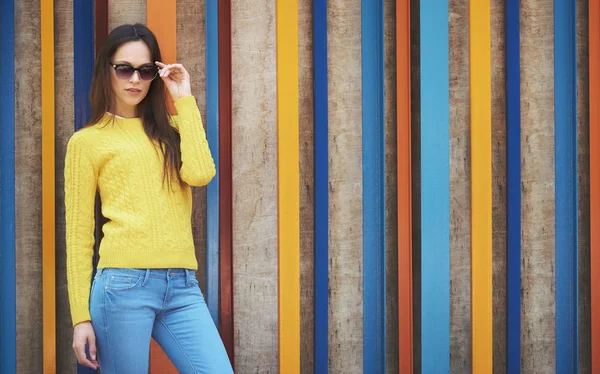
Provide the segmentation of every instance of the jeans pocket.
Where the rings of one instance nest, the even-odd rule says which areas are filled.
[[[123,291],[135,288],[137,286],[141,283],[142,276],[131,275],[107,274],[107,280],[106,289],[113,291]]]

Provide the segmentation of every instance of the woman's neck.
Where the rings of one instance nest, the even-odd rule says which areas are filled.
[[[112,114],[120,117],[127,118],[134,118],[138,117],[137,112],[137,108],[134,106],[119,105],[120,104],[118,102],[110,112]]]

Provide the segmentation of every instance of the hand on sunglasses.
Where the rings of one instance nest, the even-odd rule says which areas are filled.
[[[159,68],[159,75],[164,82],[173,100],[176,101],[180,98],[191,95],[191,89],[190,76],[182,64],[171,64],[167,65],[157,61],[156,64]]]

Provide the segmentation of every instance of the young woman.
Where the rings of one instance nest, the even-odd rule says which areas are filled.
[[[73,347],[79,363],[95,369],[101,366],[102,374],[124,374],[147,373],[151,337],[157,341],[181,373],[233,373],[227,354],[199,289],[195,274],[197,267],[191,224],[192,199],[191,186],[205,186],[215,176],[215,168],[195,99],[191,94],[189,74],[181,64],[163,64],[156,38],[147,27],[137,24],[117,27],[110,33],[96,59],[91,91],[91,121],[69,139],[65,163],[66,237],[68,288],[74,333]],[[100,192],[103,216],[109,220],[103,227],[104,236],[100,244],[98,269],[92,283],[92,260],[94,241],[94,206],[96,191]],[[169,117],[165,99],[165,85],[174,103],[178,116]],[[89,358],[85,351],[85,344],[89,345]]]

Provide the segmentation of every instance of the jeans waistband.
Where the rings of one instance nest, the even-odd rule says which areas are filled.
[[[95,276],[99,276],[105,273],[117,274],[121,274],[133,276],[139,276],[144,278],[144,285],[149,278],[164,279],[179,277],[185,277],[187,286],[196,275],[196,271],[191,269],[178,268],[156,269],[120,268],[98,268]]]

